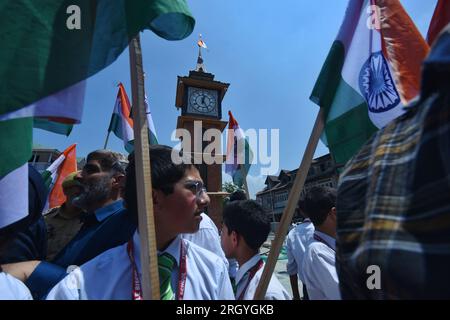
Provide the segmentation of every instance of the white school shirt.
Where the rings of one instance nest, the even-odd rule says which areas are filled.
[[[199,230],[194,233],[186,233],[181,235],[182,238],[188,240],[205,249],[215,254],[224,260],[224,262],[228,269],[229,263],[225,255],[221,246],[221,242],[218,230],[215,224],[211,218],[207,215],[205,213],[201,213],[202,219],[200,223]]]
[[[310,300],[340,300],[341,298],[338,278],[335,266],[335,239],[317,230],[314,233],[324,240],[328,245],[312,238],[309,244],[303,263],[303,273],[305,280],[305,282]]]
[[[0,300],[33,300],[32,296],[29,290],[24,283],[12,276],[4,272],[0,272]]]
[[[205,213],[201,213],[202,219],[200,223],[199,230],[194,233],[188,233],[182,234],[182,238],[190,241],[205,249],[206,249],[214,253],[223,259],[228,268],[230,278],[235,278],[238,268],[238,262],[234,259],[227,259],[221,245],[220,235],[216,226],[212,219]]]
[[[314,226],[309,219],[305,219],[304,221],[293,228],[288,234],[286,242],[286,246],[288,261],[286,267],[288,275],[293,275],[297,274],[301,282],[304,283],[303,269],[302,267],[308,244],[312,238],[314,233]]]
[[[247,284],[250,272],[246,272],[256,265],[261,258],[258,253],[249,260],[240,267],[237,272],[236,279],[237,288],[236,293],[236,299],[238,299]],[[290,300],[292,299],[289,294],[284,288],[277,278],[276,275],[272,275],[265,295],[264,300]],[[253,300],[254,296],[262,275],[264,269],[265,263],[263,263],[263,267],[258,270],[255,275],[250,282],[243,296],[243,300]]]
[[[46,298],[52,300],[130,300],[132,296],[132,267],[127,251],[127,243],[118,247],[109,250],[86,263],[73,271],[53,288]],[[178,286],[178,280],[180,260],[180,251],[181,241],[185,243],[187,273],[184,296],[184,300],[201,300],[235,299],[226,267],[222,259],[208,251],[192,243],[177,236],[163,252],[158,251],[158,255],[166,252],[172,255],[177,263],[172,273],[172,287],[176,293]],[[138,273],[141,279],[140,250],[139,236],[136,231],[133,237],[134,252]]]

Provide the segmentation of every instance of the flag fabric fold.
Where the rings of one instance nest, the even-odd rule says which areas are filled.
[[[63,204],[67,197],[63,194],[62,183],[67,176],[73,172],[77,171],[76,150],[76,144],[73,144],[66,149],[42,174],[43,179],[46,186],[49,191],[48,198],[44,209],[50,209]]]
[[[112,131],[117,137],[123,141],[125,150],[130,153],[134,150],[134,137],[132,113],[132,109],[124,87],[122,83],[120,83],[118,92],[108,132]],[[149,144],[152,145],[158,144],[158,141],[155,128],[149,106],[147,97],[145,94],[145,101],[147,120],[148,122]]]
[[[419,93],[421,64],[428,52],[429,47],[398,0],[350,0],[342,25],[319,75],[310,98],[315,103],[325,109],[325,129],[321,139],[329,148],[337,164],[344,164],[378,128],[382,127],[405,112],[404,106]]]
[[[129,152],[132,152],[133,148],[132,142],[134,139],[133,125],[133,121],[130,116],[131,108],[129,100],[124,87],[120,82],[119,88],[110,124],[108,131],[112,131],[117,137],[123,141],[125,149]]]
[[[446,25],[450,23],[450,0],[438,0],[434,13],[431,20],[427,34],[427,41],[430,46],[432,45],[434,41],[442,30],[443,30]]]
[[[201,39],[200,40],[199,39],[197,43],[198,45],[198,46],[206,49],[207,47],[206,43]]]
[[[145,98],[146,112],[148,124],[149,136],[149,143],[150,145],[154,145],[158,144],[158,140],[154,123],[152,117],[148,100],[147,96],[145,93]]]
[[[246,138],[242,129],[240,128],[238,123],[229,110],[229,121],[227,143],[227,152],[226,157],[225,172],[231,175],[234,184],[240,187],[242,187],[250,168],[253,158],[253,154],[247,139]]]
[[[195,22],[188,8],[185,0],[96,0],[66,0],[58,1],[44,0],[37,2],[33,0],[8,0],[0,4],[0,37],[2,41],[2,48],[0,52],[0,79],[7,79],[0,87],[0,130],[5,133],[0,138],[0,190],[12,188],[10,174],[23,167],[31,156],[33,117],[39,117],[34,126],[53,131],[68,132],[69,128],[55,127],[54,123],[70,126],[81,121],[85,80],[113,63],[128,45],[129,40],[145,29],[149,29],[162,38],[169,40],[179,40],[185,38],[192,32]],[[27,204],[28,188],[24,188],[21,193],[15,193],[14,210],[18,217],[28,211]],[[2,194],[0,198],[0,208],[9,208],[11,200]],[[21,180],[14,183],[26,186],[26,175],[20,173]],[[70,12],[69,7],[79,9]]]

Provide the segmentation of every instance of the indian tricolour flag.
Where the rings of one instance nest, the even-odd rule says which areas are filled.
[[[418,95],[420,87],[420,75],[422,62],[429,51],[429,47],[398,0],[350,0],[343,23],[336,39],[333,44],[311,95],[310,99],[325,110],[325,134],[321,138],[329,148],[337,164],[344,164],[374,132],[405,112],[404,106]]]
[[[80,122],[81,119],[85,80],[114,62],[128,45],[130,39],[145,29],[149,29],[158,35],[169,40],[177,40],[185,38],[192,32],[195,22],[189,11],[185,0],[99,0],[95,1],[85,0],[40,1],[17,0],[3,1],[0,7],[0,36],[2,43],[0,54],[0,78],[2,82],[0,92],[0,228],[17,221],[26,216],[28,212],[28,173],[26,163],[31,156],[33,122],[38,116],[42,121],[36,125],[52,131],[59,130],[67,134],[67,128],[55,127],[55,124],[71,125]]]
[[[77,170],[76,151],[76,144],[73,144],[66,149],[42,174],[44,181],[49,192],[48,198],[45,206],[44,210],[53,208],[61,205],[65,202],[66,198],[63,192],[62,183],[67,176]]]
[[[133,149],[132,141],[134,140],[133,121],[131,118],[131,108],[129,100],[124,87],[120,82],[119,88],[110,124],[108,131],[112,131],[117,137],[123,141],[125,149],[130,153]]]
[[[117,137],[123,141],[125,149],[130,153],[134,150],[134,136],[133,125],[132,112],[128,96],[122,83],[120,83],[119,88],[112,116],[108,130],[108,132],[112,131]],[[147,97],[145,94],[145,102],[149,133],[149,145],[159,144],[158,143],[155,127],[152,118]]]
[[[242,129],[240,128],[238,123],[229,110],[229,122],[227,142],[227,152],[226,157],[225,172],[231,175],[234,184],[240,187],[242,187],[250,168],[253,158],[253,154],[247,139],[246,138]]]

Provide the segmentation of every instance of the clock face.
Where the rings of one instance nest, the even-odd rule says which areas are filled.
[[[203,113],[211,113],[216,107],[217,101],[216,97],[212,92],[203,90],[196,90],[191,93],[191,94],[189,98],[190,106],[191,104],[192,108],[198,112]]]

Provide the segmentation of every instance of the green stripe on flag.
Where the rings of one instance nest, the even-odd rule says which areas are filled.
[[[170,40],[177,40],[185,38],[192,32],[195,22],[189,11],[185,0],[95,0],[64,0],[60,1],[46,0],[16,0],[2,2],[0,9],[2,48],[0,52],[0,79],[9,79],[0,85],[0,114],[15,111],[71,86],[93,75],[112,63],[126,47],[130,38],[134,37],[138,32],[148,28],[163,38]],[[75,13],[67,13],[67,7],[77,5],[80,12],[80,29],[69,29],[66,24]]]
[[[323,141],[328,147],[333,156],[334,160],[337,164],[345,164],[378,129],[373,124],[369,118],[367,105],[364,99],[358,92],[345,82],[341,75],[342,68],[344,64],[345,54],[344,45],[339,41],[335,41],[332,46],[315,85],[312,93],[310,99],[326,111],[324,132],[326,137]]]
[[[345,49],[343,45],[340,41],[334,41],[314,87],[310,99],[316,104],[325,109],[324,117],[326,120],[335,96],[338,86],[342,79],[341,76],[341,71],[344,64],[345,54]]]
[[[158,144],[158,140],[155,134],[149,129],[149,144],[152,145],[156,145]]]
[[[112,116],[109,128],[108,127],[108,131],[112,131],[118,138],[123,139],[122,134],[122,127],[120,115],[113,113]]]
[[[5,121],[0,121],[0,132],[2,133],[0,139],[0,148],[1,152],[0,161],[0,178],[11,172],[26,163],[27,163],[31,155],[32,149],[32,132],[33,118],[20,118],[22,119],[17,119]]]
[[[326,124],[325,131],[329,148],[333,154],[334,160],[337,164],[345,164],[361,147],[371,136],[377,129],[370,120],[367,114],[367,106],[365,102],[357,107],[352,109],[344,114]]]
[[[67,136],[69,136],[73,128],[73,125],[69,124],[65,124],[57,122],[55,122],[40,118],[34,118],[34,120],[33,127],[36,128]]]

